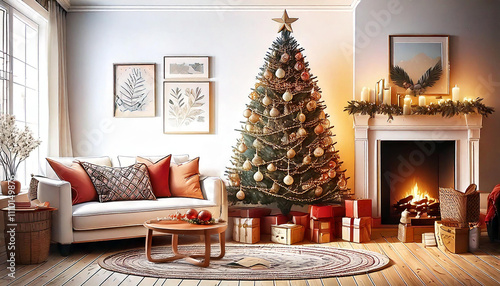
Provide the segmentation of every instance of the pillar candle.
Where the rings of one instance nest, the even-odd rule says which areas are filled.
[[[458,101],[460,99],[459,94],[460,90],[458,86],[456,84],[455,87],[452,88],[452,100],[454,101]]]
[[[369,102],[367,101],[369,101],[370,89],[365,87],[364,86],[361,92],[361,101]]]
[[[419,106],[426,106],[426,100],[425,96],[421,95],[419,97]]]
[[[383,103],[387,105],[391,105],[391,89],[390,87],[385,89],[384,88]]]
[[[406,95],[404,100],[403,113],[405,115],[410,115],[411,113],[411,99],[410,95]]]

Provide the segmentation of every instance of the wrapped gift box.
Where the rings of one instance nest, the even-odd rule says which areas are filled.
[[[371,199],[358,199],[356,200],[345,200],[345,205],[346,217],[356,218],[367,217],[372,217],[372,203]]]
[[[327,243],[332,241],[333,239],[333,233],[329,230],[331,229],[308,229],[307,231],[308,235],[308,239],[312,242],[319,243]]]
[[[473,226],[469,231],[469,251],[472,252],[477,251],[479,247],[479,242],[481,234],[481,228],[478,226]]]
[[[293,211],[289,213],[289,215],[291,219],[294,224],[302,225],[306,230],[309,226],[309,215],[308,213]]]
[[[334,217],[334,228],[333,226],[332,230],[336,238],[342,238],[342,217]]]
[[[398,227],[398,240],[405,243],[410,242],[414,242],[414,229],[410,224],[406,224],[400,223]]]
[[[257,243],[260,239],[260,218],[233,218],[234,227],[233,228],[233,240],[238,241],[244,243]]]
[[[276,225],[285,224],[288,220],[286,216],[281,214],[276,214],[278,215],[272,215],[263,217],[261,220],[261,233],[264,234],[271,234],[271,229],[272,225]]]
[[[371,240],[371,230],[372,218],[368,217],[356,218],[344,217],[342,220],[342,239],[348,241],[359,243],[367,242]]]
[[[240,216],[243,218],[261,218],[265,216],[267,216],[271,214],[271,209],[267,208],[241,208],[240,211]]]
[[[279,225],[273,225],[271,232],[271,241],[278,243],[286,244],[290,245],[302,241],[304,238],[304,233],[305,229],[302,225],[290,224],[283,224]]]
[[[433,233],[422,233],[422,242],[424,245],[424,247],[435,247],[437,246],[435,238],[435,234]]]
[[[315,229],[328,230],[332,229],[332,218],[325,218],[317,219],[311,218],[310,221],[309,228],[311,229]]]
[[[345,207],[339,204],[334,204],[336,205],[332,205],[332,210],[334,218],[335,217],[339,217],[341,218],[346,216],[345,213],[346,215]]]
[[[332,205],[310,205],[309,208],[309,213],[311,218],[319,219],[320,218],[329,218],[333,217],[333,209]]]
[[[463,253],[468,251],[469,237],[469,227],[463,228],[443,225],[441,221],[435,221],[435,227],[436,239],[438,247],[442,250],[447,250],[450,252],[458,254],[459,253]]]

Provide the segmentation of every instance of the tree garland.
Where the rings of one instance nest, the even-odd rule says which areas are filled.
[[[466,115],[469,114],[479,114],[486,117],[494,112],[494,108],[486,106],[482,103],[483,99],[478,97],[474,100],[468,101],[452,101],[450,100],[439,103],[432,103],[426,106],[412,106],[411,110],[414,115],[435,115],[440,114],[444,117],[450,117],[462,114]],[[402,115],[403,111],[403,108],[396,105],[389,105],[383,104],[379,105],[369,102],[351,100],[353,101],[348,101],[348,105],[343,109],[351,115],[356,114],[369,115],[373,117],[377,114],[383,114],[388,116],[388,121],[393,120],[395,115]]]

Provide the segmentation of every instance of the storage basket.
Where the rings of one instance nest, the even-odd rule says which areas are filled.
[[[15,250],[7,248],[9,252],[14,250],[15,254],[16,264],[36,264],[47,260],[49,254],[51,230],[51,216],[54,209],[38,210],[10,210],[10,212],[15,211],[15,216],[9,216],[9,211],[4,208],[4,222],[5,228],[4,235],[6,248],[10,245],[15,245]],[[12,229],[14,230],[15,236],[12,237],[8,231]],[[9,221],[9,217],[15,218],[15,221]]]
[[[439,188],[439,194],[441,218],[443,222],[447,222],[455,224],[459,227],[468,227],[469,223],[476,223],[479,221],[480,207],[480,197],[479,192],[476,191],[476,184],[471,184],[467,189],[465,193],[460,192],[452,188]]]

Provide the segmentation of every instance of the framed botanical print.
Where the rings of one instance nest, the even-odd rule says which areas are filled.
[[[121,117],[130,118],[141,117],[154,117],[156,109],[156,64],[114,64],[114,117]]]

